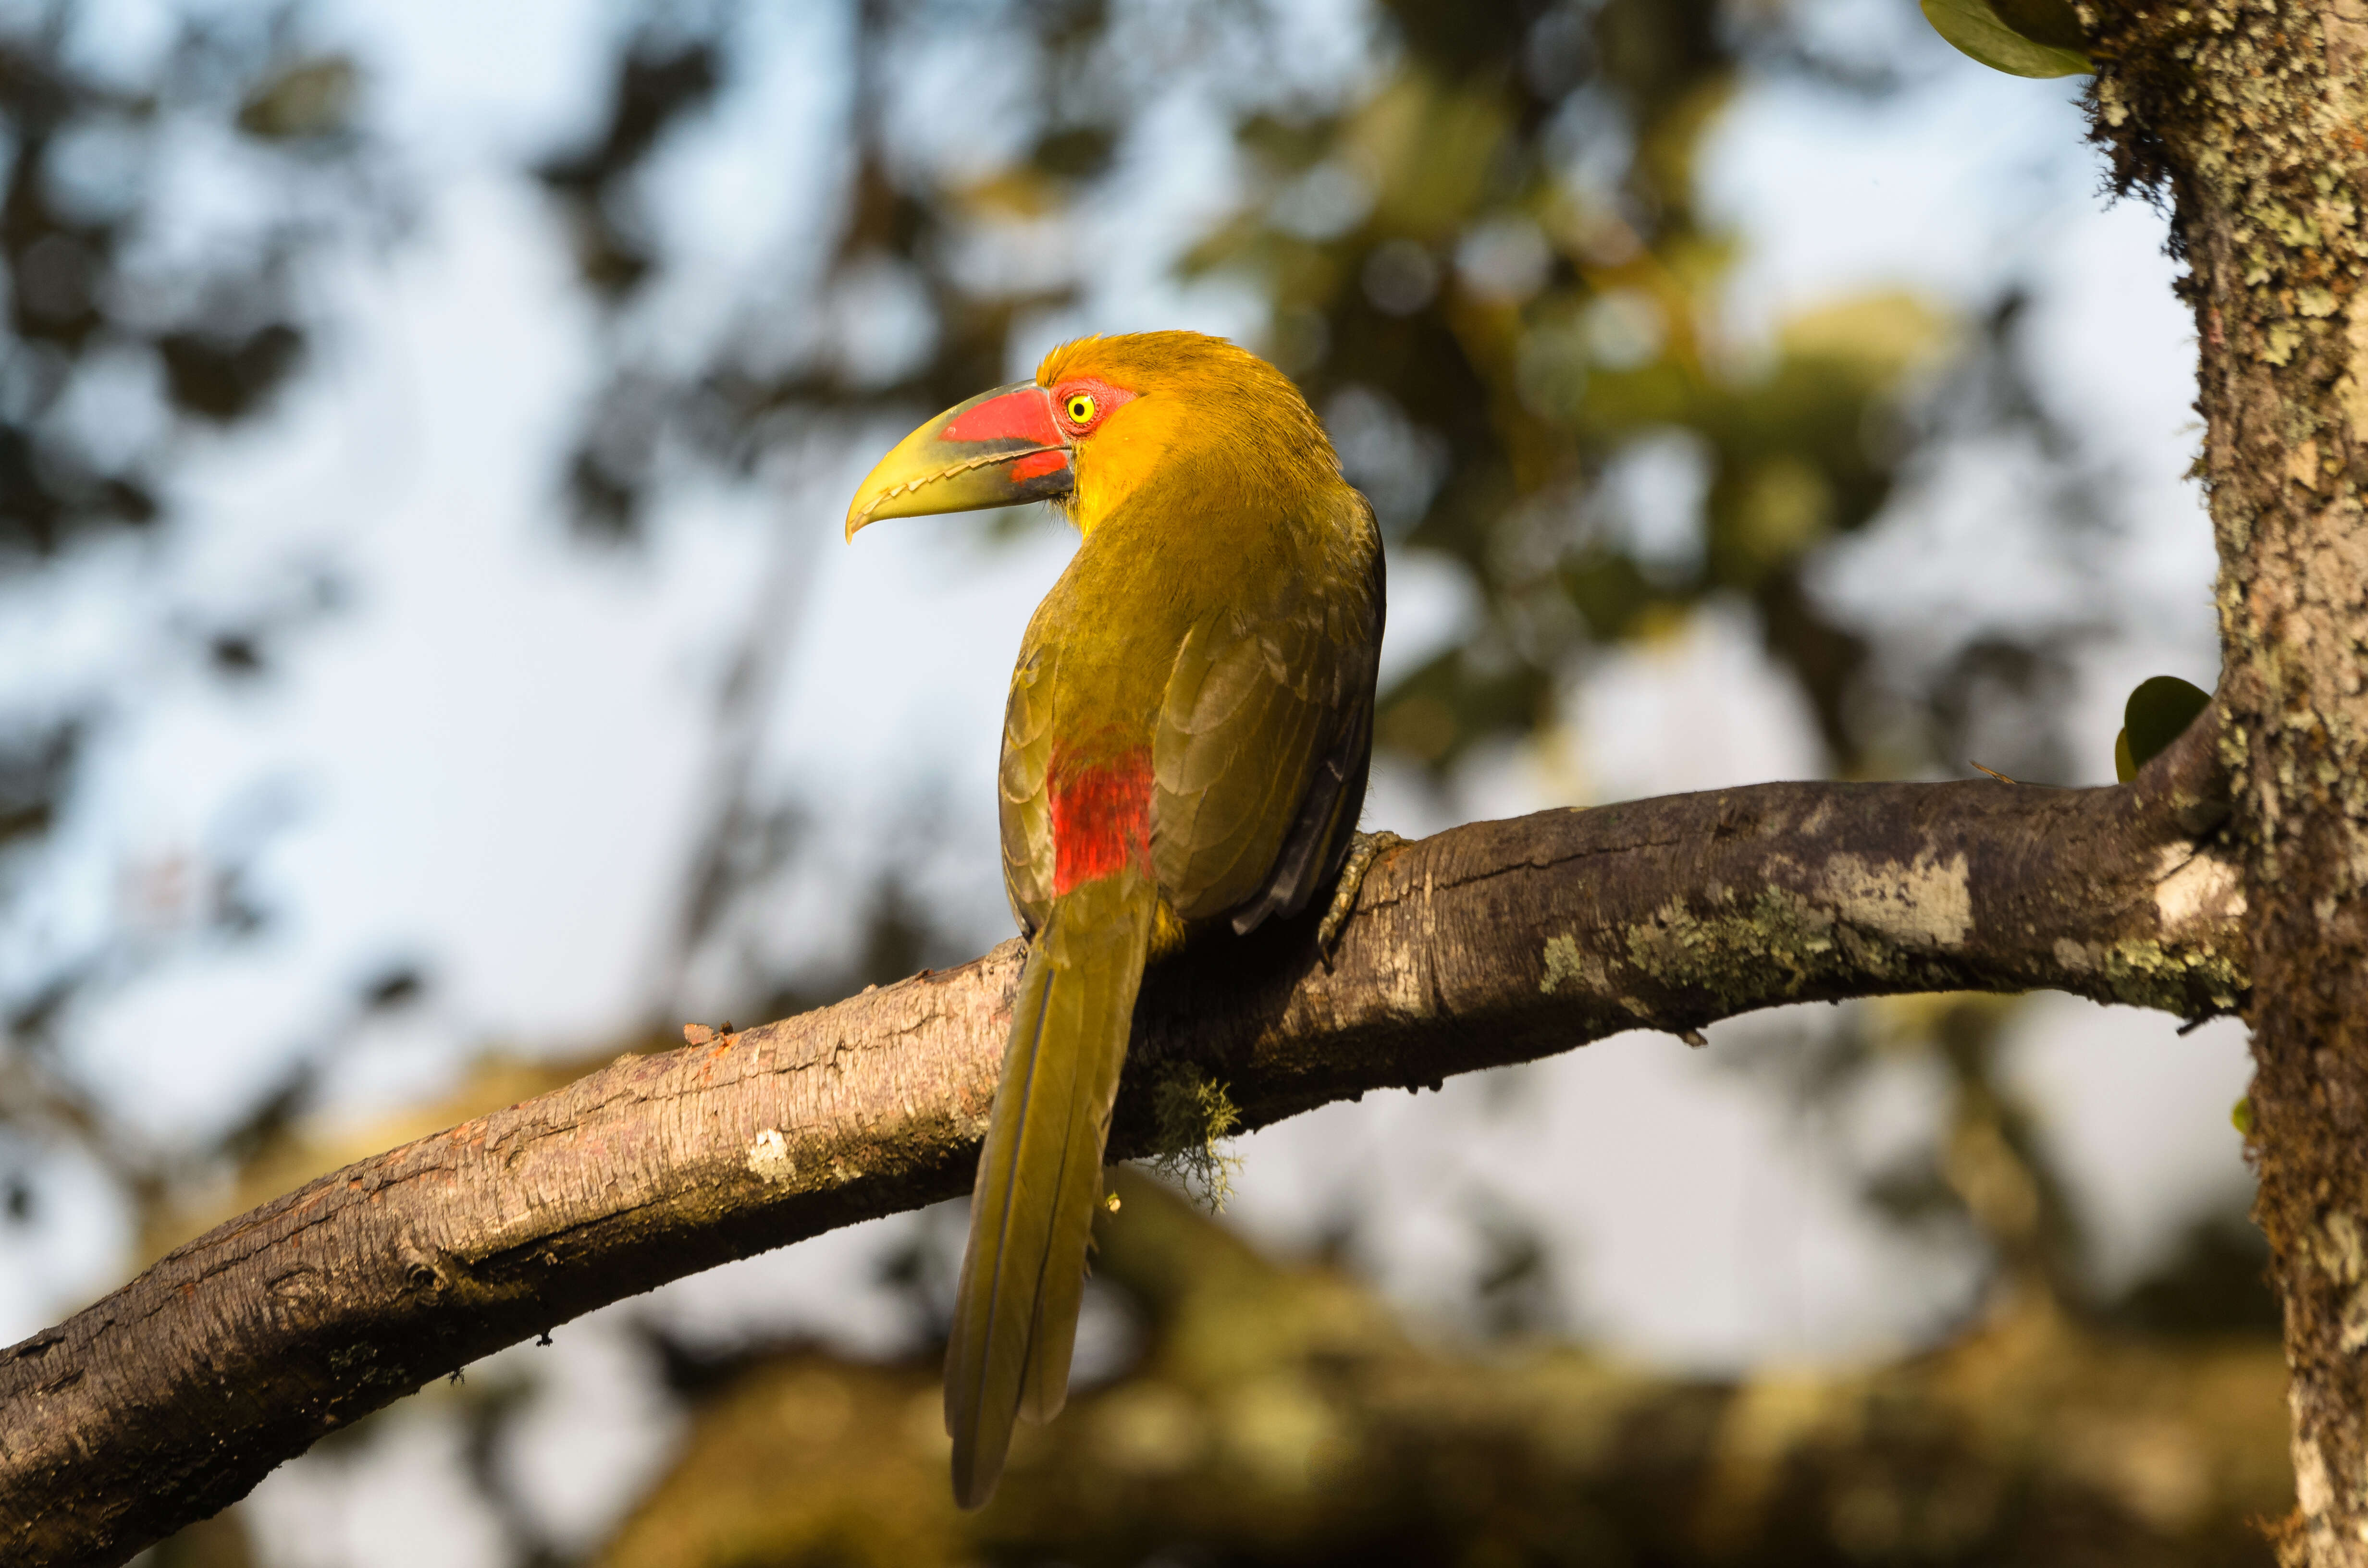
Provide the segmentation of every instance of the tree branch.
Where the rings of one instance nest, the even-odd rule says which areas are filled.
[[[464,1364],[606,1303],[716,1264],[965,1190],[996,1075],[1021,949],[1008,942],[978,960],[698,1047],[620,1061],[567,1087],[344,1168],[211,1231],[82,1313],[0,1354],[0,1556],[23,1563],[109,1563],[243,1495],[268,1471],[321,1437]],[[1466,825],[1377,860],[1328,971],[1313,953],[1309,924],[1191,949],[1148,977],[1112,1140],[1113,1159],[1152,1152],[1151,1086],[1183,1062],[1222,1079],[1250,1128],[1337,1099],[1549,1054],[1639,1026],[1681,1033],[1777,1003],[1949,989],[2055,989],[2199,1017],[2241,1005],[2247,982],[2234,872],[2209,837],[2226,812],[2210,724],[2201,723],[2129,787],[2067,791],[1996,784],[1778,784]]]

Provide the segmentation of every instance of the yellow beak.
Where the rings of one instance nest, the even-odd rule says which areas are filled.
[[[1073,448],[1055,419],[1049,392],[1030,381],[985,392],[931,419],[891,449],[856,492],[846,519],[846,538],[879,518],[987,508],[1067,495],[1073,485]]]

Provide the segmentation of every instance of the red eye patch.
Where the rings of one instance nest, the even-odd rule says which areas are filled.
[[[1055,420],[1066,435],[1076,437],[1090,433],[1116,408],[1132,400],[1138,394],[1094,377],[1076,377],[1065,380],[1050,391]],[[1083,418],[1078,417],[1080,400],[1089,400],[1089,408]]]

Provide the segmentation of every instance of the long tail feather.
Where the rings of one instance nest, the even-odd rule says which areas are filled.
[[[1101,1195],[1103,1150],[1156,912],[1156,890],[1132,868],[1076,888],[1057,900],[1030,948],[973,1194],[971,1225],[947,1358],[945,1405],[956,1498],[964,1508],[983,1506],[999,1479],[1016,1417],[1048,1420],[1065,1397],[1093,1216]]]

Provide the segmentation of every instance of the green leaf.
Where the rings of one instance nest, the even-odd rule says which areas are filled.
[[[2253,1130],[2253,1111],[2248,1096],[2237,1100],[2232,1108],[2231,1123],[2241,1135],[2249,1138]]]
[[[1974,60],[2003,73],[2031,78],[2049,78],[2093,73],[2093,65],[2079,46],[2082,35],[2067,0],[1919,0],[1927,20],[1945,40]]]
[[[2141,683],[2131,694],[2125,705],[2123,738],[2131,767],[2124,780],[2175,742],[2210,701],[2209,693],[2176,676],[2159,676]]]
[[[2132,756],[2128,731],[2125,727],[2117,733],[2114,748],[2114,761],[2117,782],[2129,783],[2136,777],[2137,765]]]
[[[2029,40],[2085,57],[2086,35],[2071,0],[1989,0],[1990,7],[2007,27]]]
[[[359,75],[354,62],[342,55],[329,55],[296,64],[257,87],[238,110],[238,128],[255,137],[279,141],[324,137],[341,132],[349,127],[358,96]]]

